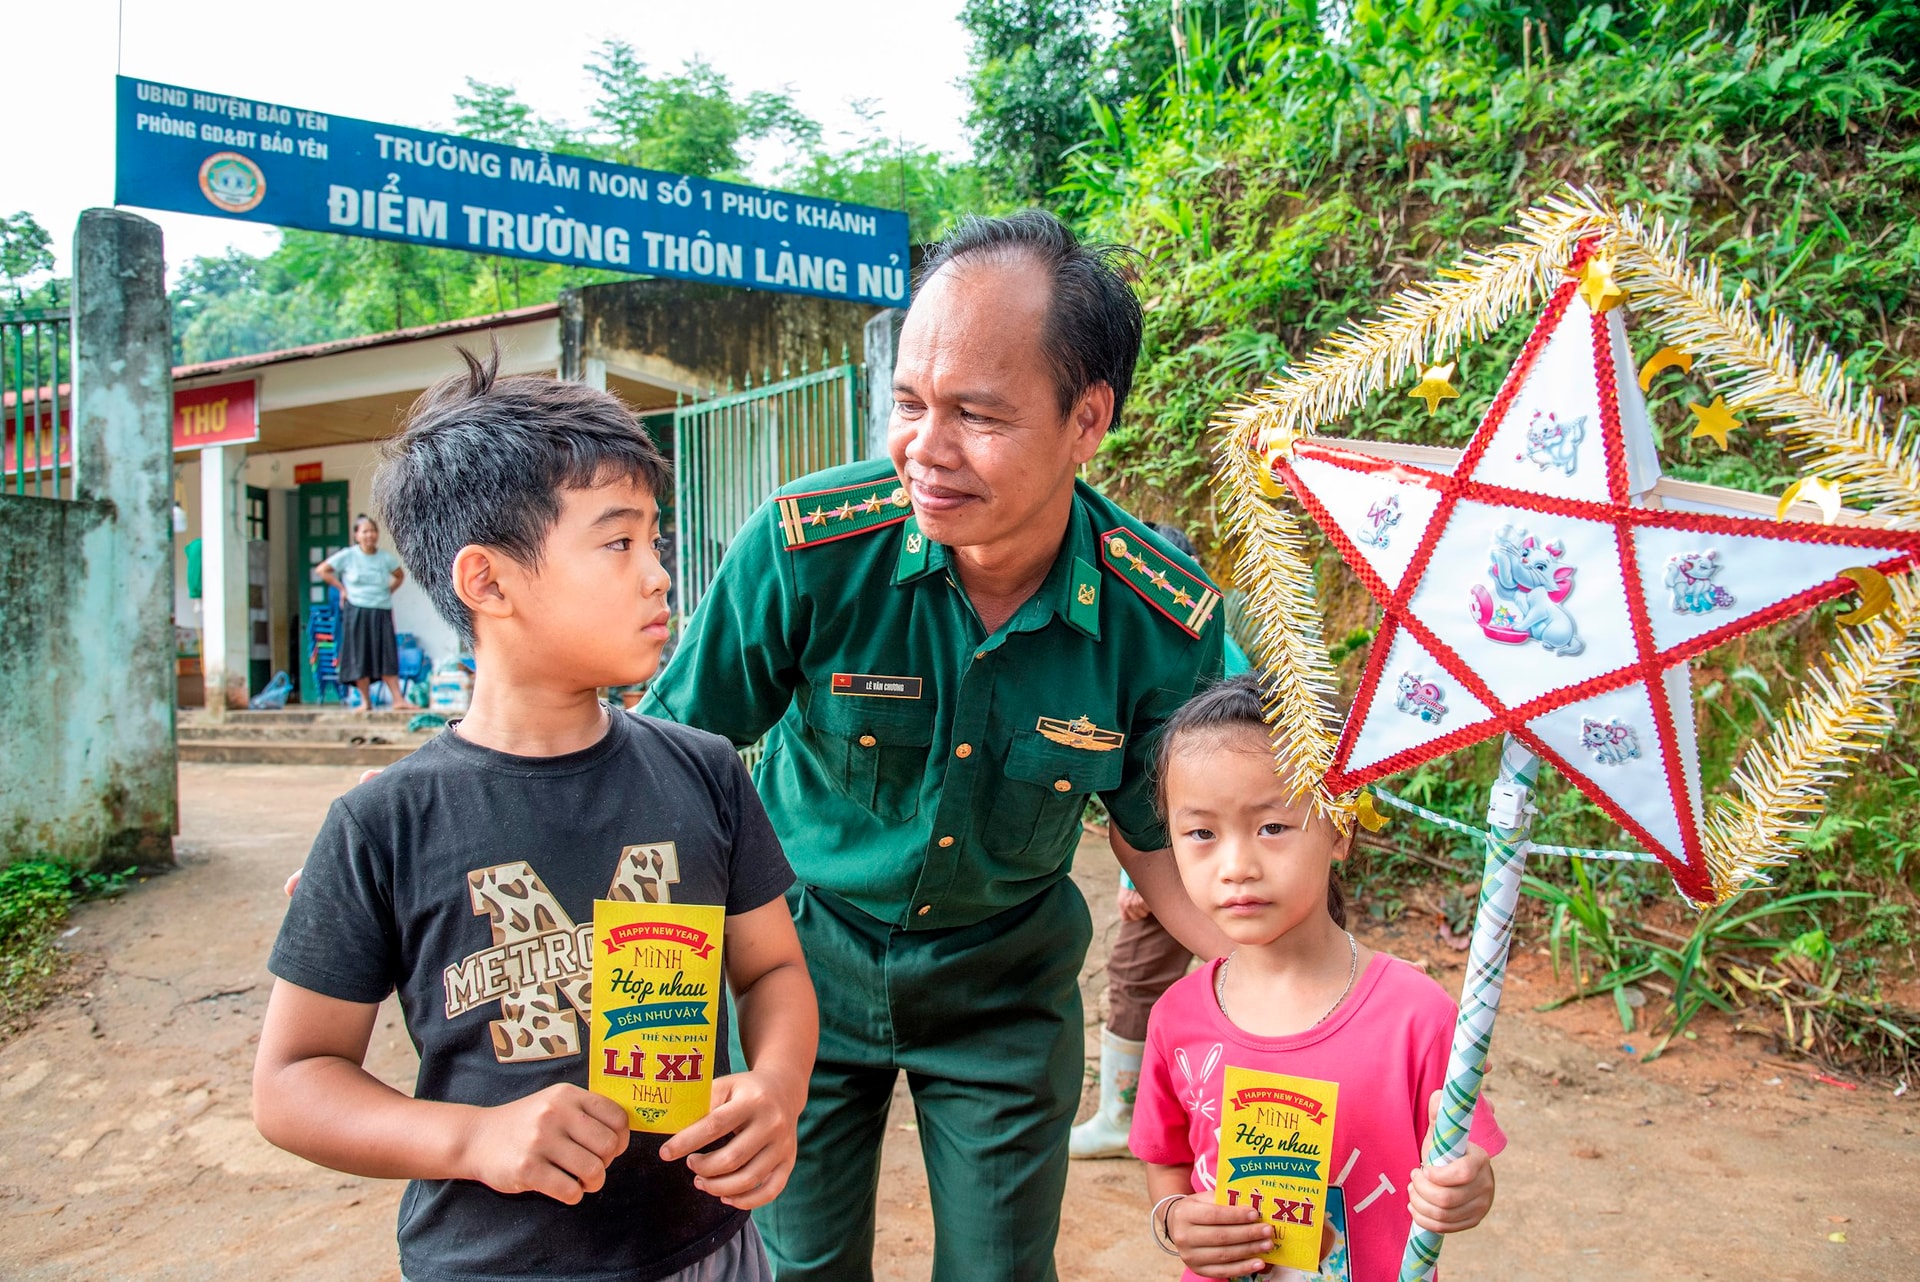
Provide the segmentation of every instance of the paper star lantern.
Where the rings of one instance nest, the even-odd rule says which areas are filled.
[[[1585,289],[1569,280],[1557,291],[1473,440],[1451,469],[1414,466],[1331,441],[1300,439],[1273,467],[1375,598],[1385,617],[1325,782],[1344,793],[1502,733],[1511,733],[1573,782],[1668,867],[1684,894],[1709,903],[1714,896],[1698,830],[1702,806],[1688,659],[1728,640],[1855,591],[1843,570],[1862,565],[1884,574],[1904,572],[1920,557],[1920,533],[1778,521],[1743,511],[1744,495],[1697,486],[1684,506],[1651,494],[1660,475],[1651,426],[1632,371],[1623,313],[1590,310]]]

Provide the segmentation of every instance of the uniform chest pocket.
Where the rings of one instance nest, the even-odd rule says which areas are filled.
[[[932,701],[833,695],[816,687],[805,718],[813,746],[834,789],[883,819],[906,820],[917,815],[933,728]]]
[[[1060,746],[1033,732],[1017,735],[1006,756],[1006,779],[996,787],[985,841],[990,852],[1009,855],[1030,848],[1048,855],[1068,840],[1080,821],[1088,794],[1117,788],[1123,775],[1124,759],[1121,750],[1097,751]]]

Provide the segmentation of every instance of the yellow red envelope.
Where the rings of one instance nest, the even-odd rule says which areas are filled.
[[[662,1134],[676,1133],[709,1112],[716,1036],[722,992],[722,944],[725,910],[719,906],[640,903],[599,900],[594,904],[589,1089],[625,1105],[632,1130]]]
[[[1338,1083],[1228,1066],[1224,1071],[1219,1158],[1214,1201],[1219,1204],[1252,1206],[1274,1226],[1275,1247],[1263,1260],[1311,1274],[1319,1271]]]

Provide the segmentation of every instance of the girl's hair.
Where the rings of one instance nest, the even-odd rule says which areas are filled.
[[[1178,709],[1159,732],[1153,766],[1156,807],[1164,819],[1168,814],[1166,779],[1173,756],[1199,739],[1215,746],[1223,739],[1251,730],[1265,740],[1269,730],[1264,716],[1262,688],[1255,677],[1248,674],[1229,678],[1197,694]],[[1344,928],[1346,921],[1344,894],[1335,870],[1329,867],[1328,910],[1335,923]]]
[[[372,525],[378,530],[378,524],[369,514],[361,513],[355,516],[352,522],[351,533],[355,535],[363,524]]]

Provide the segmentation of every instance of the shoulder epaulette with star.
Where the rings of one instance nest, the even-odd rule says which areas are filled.
[[[1100,535],[1100,556],[1106,569],[1117,576],[1147,602],[1192,637],[1199,638],[1219,602],[1219,593],[1205,580],[1180,567],[1135,530],[1122,525]]]
[[[898,479],[889,475],[876,481],[781,497],[776,500],[785,543],[789,550],[816,546],[897,524],[912,514],[909,500]]]

